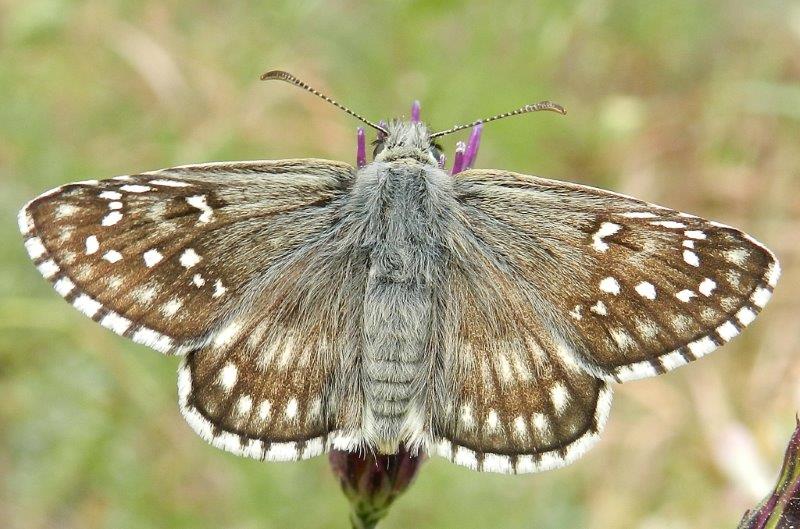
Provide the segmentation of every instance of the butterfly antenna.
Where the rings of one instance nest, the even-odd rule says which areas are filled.
[[[479,124],[486,123],[504,118],[527,113],[541,111],[550,111],[565,115],[567,111],[560,105],[550,101],[542,101],[535,104],[528,104],[518,109],[504,113],[463,125],[457,125],[449,129],[433,133],[428,137],[433,138],[444,136],[460,130],[473,127]]]
[[[279,80],[284,81],[304,89],[337,107],[375,129],[385,134],[389,134],[387,130],[379,125],[370,121],[310,86],[288,72],[277,70],[272,70],[261,75],[260,80]]]

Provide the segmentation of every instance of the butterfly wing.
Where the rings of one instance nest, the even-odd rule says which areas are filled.
[[[444,317],[455,332],[441,342],[453,345],[445,353],[445,387],[451,388],[454,403],[437,422],[438,453],[457,463],[481,470],[508,472],[531,472],[565,465],[579,456],[594,442],[607,417],[611,394],[607,382],[629,380],[662,373],[702,356],[737,335],[767,302],[780,272],[775,256],[752,238],[732,228],[610,192],[582,186],[500,171],[470,170],[456,176],[454,187],[469,238],[471,263],[461,262],[452,272]]]
[[[458,244],[470,258],[454,261],[440,302],[441,336],[438,342],[444,345],[440,394],[446,397],[434,408],[445,412],[433,420],[437,453],[455,463],[480,471],[522,473],[546,470],[565,465],[579,457],[595,443],[606,421],[611,404],[612,392],[608,384],[575,364],[564,352],[565,345],[548,326],[546,318],[530,302],[514,276],[483,241],[467,231]]]
[[[548,320],[548,325],[557,331],[577,363],[598,376],[610,380],[625,381],[663,373],[702,356],[739,334],[768,302],[781,270],[773,254],[750,236],[731,227],[599,189],[506,172],[473,170],[460,174],[456,186],[473,231],[520,280],[519,286]]]
[[[186,354],[179,376],[180,407],[194,429],[213,444],[254,458],[289,459],[314,455],[322,450],[321,439],[334,427],[325,407],[330,373],[336,367],[328,343],[337,343],[345,328],[338,320],[323,321],[313,315],[327,313],[334,300],[319,297],[340,287],[337,276],[309,258],[335,229],[341,201],[352,183],[354,169],[346,164],[321,160],[284,160],[193,165],[110,179],[64,185],[33,200],[20,211],[19,222],[29,255],[60,295],[82,312],[118,334],[170,354]],[[299,301],[315,301],[322,309],[312,314],[298,309]],[[301,362],[305,369],[301,376],[293,372]],[[269,353],[279,357],[275,362],[264,362]],[[314,284],[313,292],[303,285]]]

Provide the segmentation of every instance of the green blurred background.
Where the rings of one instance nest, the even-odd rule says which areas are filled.
[[[494,123],[486,128],[478,164],[601,186],[741,227],[777,251],[785,271],[773,300],[753,327],[721,352],[669,375],[618,387],[613,411],[602,442],[570,468],[526,476],[481,475],[437,459],[425,464],[418,481],[394,507],[384,527],[632,528],[636,529],[733,528],[743,511],[766,493],[776,473],[800,403],[800,333],[797,323],[800,291],[800,3],[784,1],[580,1],[432,2],[229,2],[158,0],[0,0],[0,439],[0,525],[11,528],[226,528],[343,527],[348,508],[323,458],[293,464],[268,464],[240,459],[210,447],[192,433],[176,409],[176,361],[112,335],[64,304],[28,262],[16,229],[15,212],[29,198],[63,183],[202,161],[313,156],[354,161],[356,122],[327,104],[286,85],[260,83],[257,75],[269,68],[287,69],[374,120],[407,113],[413,98],[423,101],[423,118],[438,129],[549,97],[569,108],[568,116],[541,114]],[[445,139],[451,159],[454,142],[468,133]]]

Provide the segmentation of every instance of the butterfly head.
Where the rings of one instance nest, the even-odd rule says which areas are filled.
[[[373,153],[374,160],[380,162],[387,162],[402,159],[413,159],[425,164],[439,165],[442,157],[441,147],[431,140],[429,132],[424,123],[417,121],[392,120],[386,127],[387,134],[379,133],[377,138],[373,143],[374,148]]]

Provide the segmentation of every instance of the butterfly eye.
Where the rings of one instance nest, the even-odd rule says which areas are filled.
[[[383,151],[384,147],[384,143],[383,141],[375,140],[377,141],[373,142],[374,147],[373,152],[373,159],[381,152]]]
[[[430,148],[429,149],[430,154],[438,161],[436,162],[441,161],[441,159],[443,155],[441,151],[441,147],[437,144],[431,144]]]

